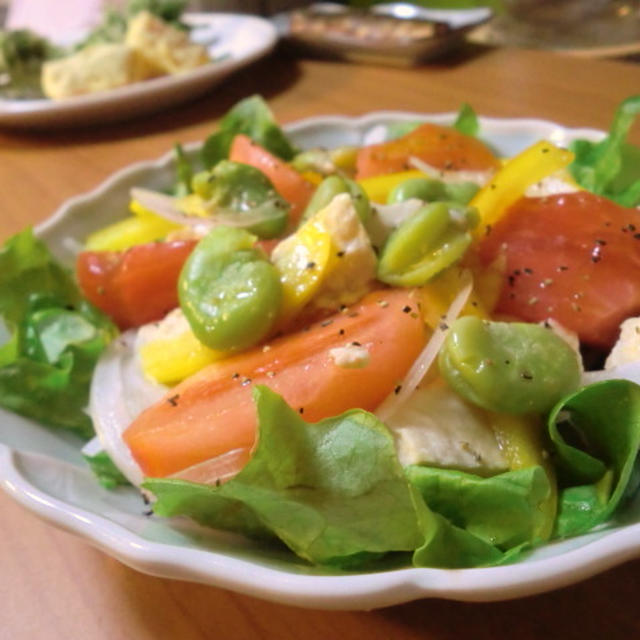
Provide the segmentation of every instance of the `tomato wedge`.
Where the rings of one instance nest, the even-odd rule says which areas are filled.
[[[169,391],[163,400],[143,412],[124,433],[124,440],[146,476],[161,477],[170,475],[231,451],[253,446],[256,430],[256,416],[250,387],[255,384],[264,384],[280,394],[309,421],[317,421],[355,407],[373,411],[403,378],[425,344],[425,330],[421,319],[410,310],[418,305],[407,290],[382,290],[368,295],[358,304],[305,330],[276,339],[267,347],[259,347],[207,367]],[[362,368],[345,368],[337,365],[328,351],[355,341],[369,350],[369,363]]]
[[[308,203],[315,189],[315,185],[300,175],[297,171],[262,147],[246,135],[238,134],[233,140],[229,155],[229,160],[254,166],[267,176],[278,193],[291,204],[290,218],[293,223],[297,223]]]
[[[406,135],[391,141],[361,148],[358,152],[356,163],[356,179],[362,179],[379,175],[406,171],[410,168],[408,162],[411,157],[415,157],[438,169],[484,171],[498,168],[500,162],[491,151],[480,141],[474,137],[463,134],[452,128],[430,123],[425,123]]]
[[[195,246],[196,241],[157,242],[135,246],[123,252],[113,251],[82,252],[78,255],[76,266],[77,278],[82,292],[92,303],[110,316],[120,329],[126,329],[162,319],[168,312],[178,306],[177,281],[184,262]]]
[[[483,265],[489,265],[502,254],[506,257],[506,270],[496,311],[531,322],[539,322],[551,318],[577,333],[582,341],[597,347],[609,348],[616,339],[620,323],[626,318],[640,313],[640,211],[627,208],[586,191],[574,193],[537,198],[523,198],[514,204],[483,239],[479,247],[479,255]]]

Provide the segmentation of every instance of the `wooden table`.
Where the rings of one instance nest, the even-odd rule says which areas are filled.
[[[207,638],[242,639],[356,639],[492,639],[509,635],[520,639],[561,637],[565,640],[608,637],[630,639],[640,637],[638,598],[640,590],[640,561],[632,562],[570,588],[517,601],[488,604],[470,604],[425,600],[372,612],[322,612],[277,605],[210,587],[145,576],[129,569],[65,533],[52,529],[0,494],[0,637],[10,639],[175,639],[186,640]],[[446,64],[436,64],[409,71],[312,61],[291,61],[281,55],[272,56],[235,76],[207,97],[179,108],[122,125],[54,133],[0,133],[0,235],[2,239],[26,225],[45,219],[65,198],[94,187],[113,171],[134,161],[156,157],[177,141],[200,140],[211,131],[217,118],[238,99],[257,92],[266,96],[281,123],[325,113],[359,114],[374,109],[401,109],[435,112],[456,110],[462,101],[469,101],[479,113],[494,116],[547,118],[569,126],[607,127],[618,100],[640,91],[640,66],[572,59],[541,52],[471,50]],[[634,141],[640,143],[640,128],[636,127]]]

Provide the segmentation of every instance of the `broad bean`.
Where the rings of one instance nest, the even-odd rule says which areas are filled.
[[[552,408],[558,400],[578,387],[580,380],[580,368],[576,354],[567,343],[550,329],[538,324],[497,322],[489,321],[472,316],[466,316],[457,319],[451,326],[439,355],[439,368],[441,374],[455,391],[470,402],[492,411],[512,414],[543,413]]]
[[[421,208],[391,233],[382,250],[378,265],[378,278],[387,284],[406,287],[422,285],[462,257],[471,242],[470,229],[477,224],[477,216],[475,210],[455,203],[436,202]]]
[[[214,229],[200,241],[184,265],[178,283],[180,305],[196,337],[204,344],[212,349],[228,351],[244,349],[257,343],[270,332],[279,312],[282,294],[278,272],[260,250],[253,247],[256,237],[244,230],[220,226]]]

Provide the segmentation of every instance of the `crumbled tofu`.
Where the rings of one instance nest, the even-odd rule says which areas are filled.
[[[207,63],[210,59],[206,48],[191,41],[187,32],[178,29],[163,21],[147,11],[142,11],[129,21],[125,41],[128,46],[137,51],[158,74],[174,74],[190,70]]]
[[[322,282],[312,302],[313,306],[323,309],[336,309],[343,305],[351,304],[362,298],[371,288],[371,284],[375,278],[377,259],[371,245],[369,237],[360,220],[348,194],[339,194],[321,211],[316,215],[330,235],[336,258],[328,276]]]
[[[542,197],[576,192],[580,189],[568,173],[564,169],[546,177],[540,181],[529,186],[525,191],[525,197]]]
[[[640,317],[626,319],[620,326],[620,336],[609,355],[605,363],[605,369],[610,369],[625,364],[633,362],[640,361]]]
[[[457,469],[483,475],[495,474],[508,468],[486,414],[481,410],[469,404],[442,382],[436,382],[425,388],[420,388],[385,422],[394,434],[399,458],[402,465],[417,464],[428,464],[432,466]]]
[[[123,44],[98,44],[86,48],[73,55],[57,60],[48,61],[42,67],[42,88],[46,96],[52,99],[61,99],[73,96],[113,89],[157,75],[136,52]]]
[[[357,369],[366,367],[370,361],[370,355],[368,349],[364,346],[352,344],[345,345],[347,346],[330,349],[329,354],[335,365],[342,368]]]

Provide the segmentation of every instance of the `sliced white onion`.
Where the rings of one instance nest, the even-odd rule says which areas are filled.
[[[408,160],[408,165],[432,177],[437,177],[440,181],[453,183],[460,182],[473,182],[481,186],[487,183],[494,173],[493,170],[476,171],[470,170],[446,170],[435,167],[412,155]]]
[[[93,375],[90,393],[89,409],[97,435],[103,448],[129,481],[137,486],[143,481],[143,474],[122,438],[124,431],[143,410],[161,399],[168,387],[150,381],[144,377],[135,347],[136,331],[128,331],[117,338],[107,347],[98,362]]]
[[[273,202],[269,200],[246,212],[235,212],[219,207],[211,210],[210,214],[205,217],[186,213],[180,209],[180,199],[157,192],[137,187],[131,189],[131,197],[138,202],[145,208],[174,223],[206,231],[220,225],[243,228],[250,227],[273,218],[271,208]]]
[[[467,282],[458,293],[425,347],[415,361],[399,387],[398,393],[392,392],[376,410],[375,414],[383,422],[393,415],[406,401],[418,386],[430,368],[437,356],[445,340],[448,327],[459,315],[470,297],[473,287],[472,275],[469,271],[465,270],[462,275],[462,279]]]

